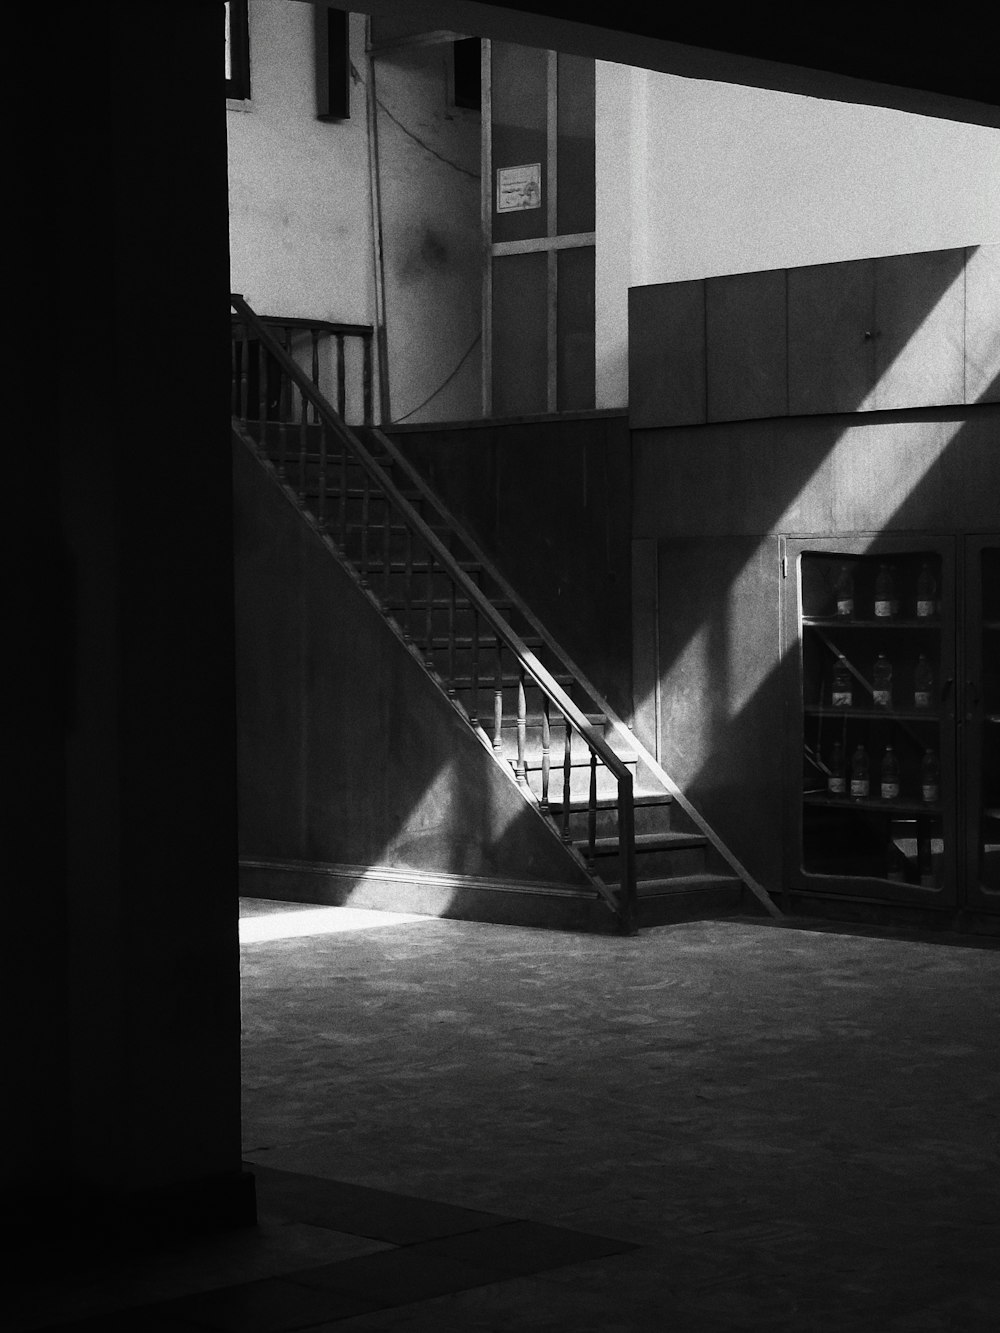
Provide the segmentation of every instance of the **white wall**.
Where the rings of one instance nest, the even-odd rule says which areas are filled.
[[[246,109],[228,109],[231,283],[258,314],[314,318],[371,325],[376,324],[365,78],[364,16],[350,16],[351,58],[358,80],[352,81],[350,119],[328,123],[317,119],[313,6],[281,0],[250,0],[251,97]],[[348,340],[348,419],[361,419],[361,346],[355,339]],[[333,342],[325,349],[320,384],[333,396]]]
[[[351,17],[352,60],[361,81],[352,86],[350,120],[328,123],[317,120],[312,6],[279,0],[250,0],[251,98],[249,111],[228,110],[232,284],[259,313],[315,317],[347,322],[374,323],[374,296],[365,93],[364,17]]]
[[[451,43],[379,53],[374,62],[385,283],[385,301],[391,419],[409,422],[459,420],[482,414],[481,300],[482,260],[480,185],[481,124],[479,112],[449,106]]]
[[[368,69],[364,15],[351,14],[351,119],[330,123],[317,120],[313,6],[282,0],[250,0],[251,97],[247,110],[229,108],[231,283],[259,313],[376,324],[376,285],[368,133]],[[479,114],[448,107],[448,44],[377,57],[376,88],[383,229],[390,416],[415,421],[473,417],[481,411],[481,349],[476,345],[448,386],[436,394],[480,332],[481,272],[479,181]],[[413,412],[429,396],[425,409]]]
[[[1000,130],[873,107],[685,78],[597,62],[597,406],[618,408],[627,402],[627,292],[628,286],[1000,241]]]

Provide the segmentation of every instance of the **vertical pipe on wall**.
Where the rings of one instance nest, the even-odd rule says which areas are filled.
[[[371,49],[371,19],[365,18],[365,40],[367,59],[366,113],[367,117],[371,220],[372,224],[376,319],[376,350],[378,374],[379,410],[380,422],[387,423],[391,421],[386,332],[385,272],[381,198],[374,54]]]
[[[547,236],[552,237],[558,234],[558,52],[547,51],[546,172],[547,183],[546,226]],[[547,409],[551,414],[558,410],[557,343],[558,333],[558,254],[553,248],[547,253]]]
[[[482,175],[481,198],[482,286],[482,415],[487,418],[492,415],[492,216],[493,204],[491,42],[483,39],[481,59],[481,169]]]

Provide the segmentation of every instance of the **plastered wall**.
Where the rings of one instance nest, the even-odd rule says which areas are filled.
[[[632,286],[1000,241],[1000,130],[869,106],[830,101],[762,89],[704,81],[597,62],[597,406],[618,408],[627,402],[627,289]]]
[[[285,0],[250,0],[251,99],[227,109],[230,194],[231,283],[259,313],[373,324],[377,323],[375,219],[380,222],[386,351],[381,367],[388,416],[415,421],[475,416],[481,408],[479,163],[480,133],[478,112],[453,107],[449,98],[450,44],[379,53],[375,60],[375,101],[381,210],[373,209],[369,147],[370,67],[365,50],[365,16],[350,14],[352,77],[350,118],[334,123],[317,119],[314,7]]]
[[[364,17],[351,15],[351,59],[358,77],[352,81],[350,120],[328,123],[317,120],[313,6],[278,0],[250,0],[251,98],[246,110],[228,109],[231,283],[259,313],[374,323],[374,277],[365,100]]]

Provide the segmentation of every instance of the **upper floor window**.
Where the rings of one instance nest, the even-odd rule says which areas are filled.
[[[250,98],[250,77],[248,0],[226,0],[225,7],[226,38],[225,43],[225,74],[227,99],[246,100]]]

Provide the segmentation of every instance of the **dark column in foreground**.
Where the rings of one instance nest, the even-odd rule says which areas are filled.
[[[21,801],[11,824],[24,866],[10,882],[10,1051],[14,1150],[5,1155],[5,1194],[24,1223],[25,1211],[129,1232],[140,1220],[193,1229],[253,1221],[252,1187],[240,1167],[238,906],[237,902],[231,490],[228,421],[228,243],[222,4],[217,0],[174,0],[169,6],[55,5],[28,16],[34,43],[17,75],[25,123],[18,180],[20,238],[9,254],[17,289],[9,304],[27,371],[7,386],[19,419],[7,482],[18,529],[13,565],[18,603],[13,720],[24,739],[15,773]]]

